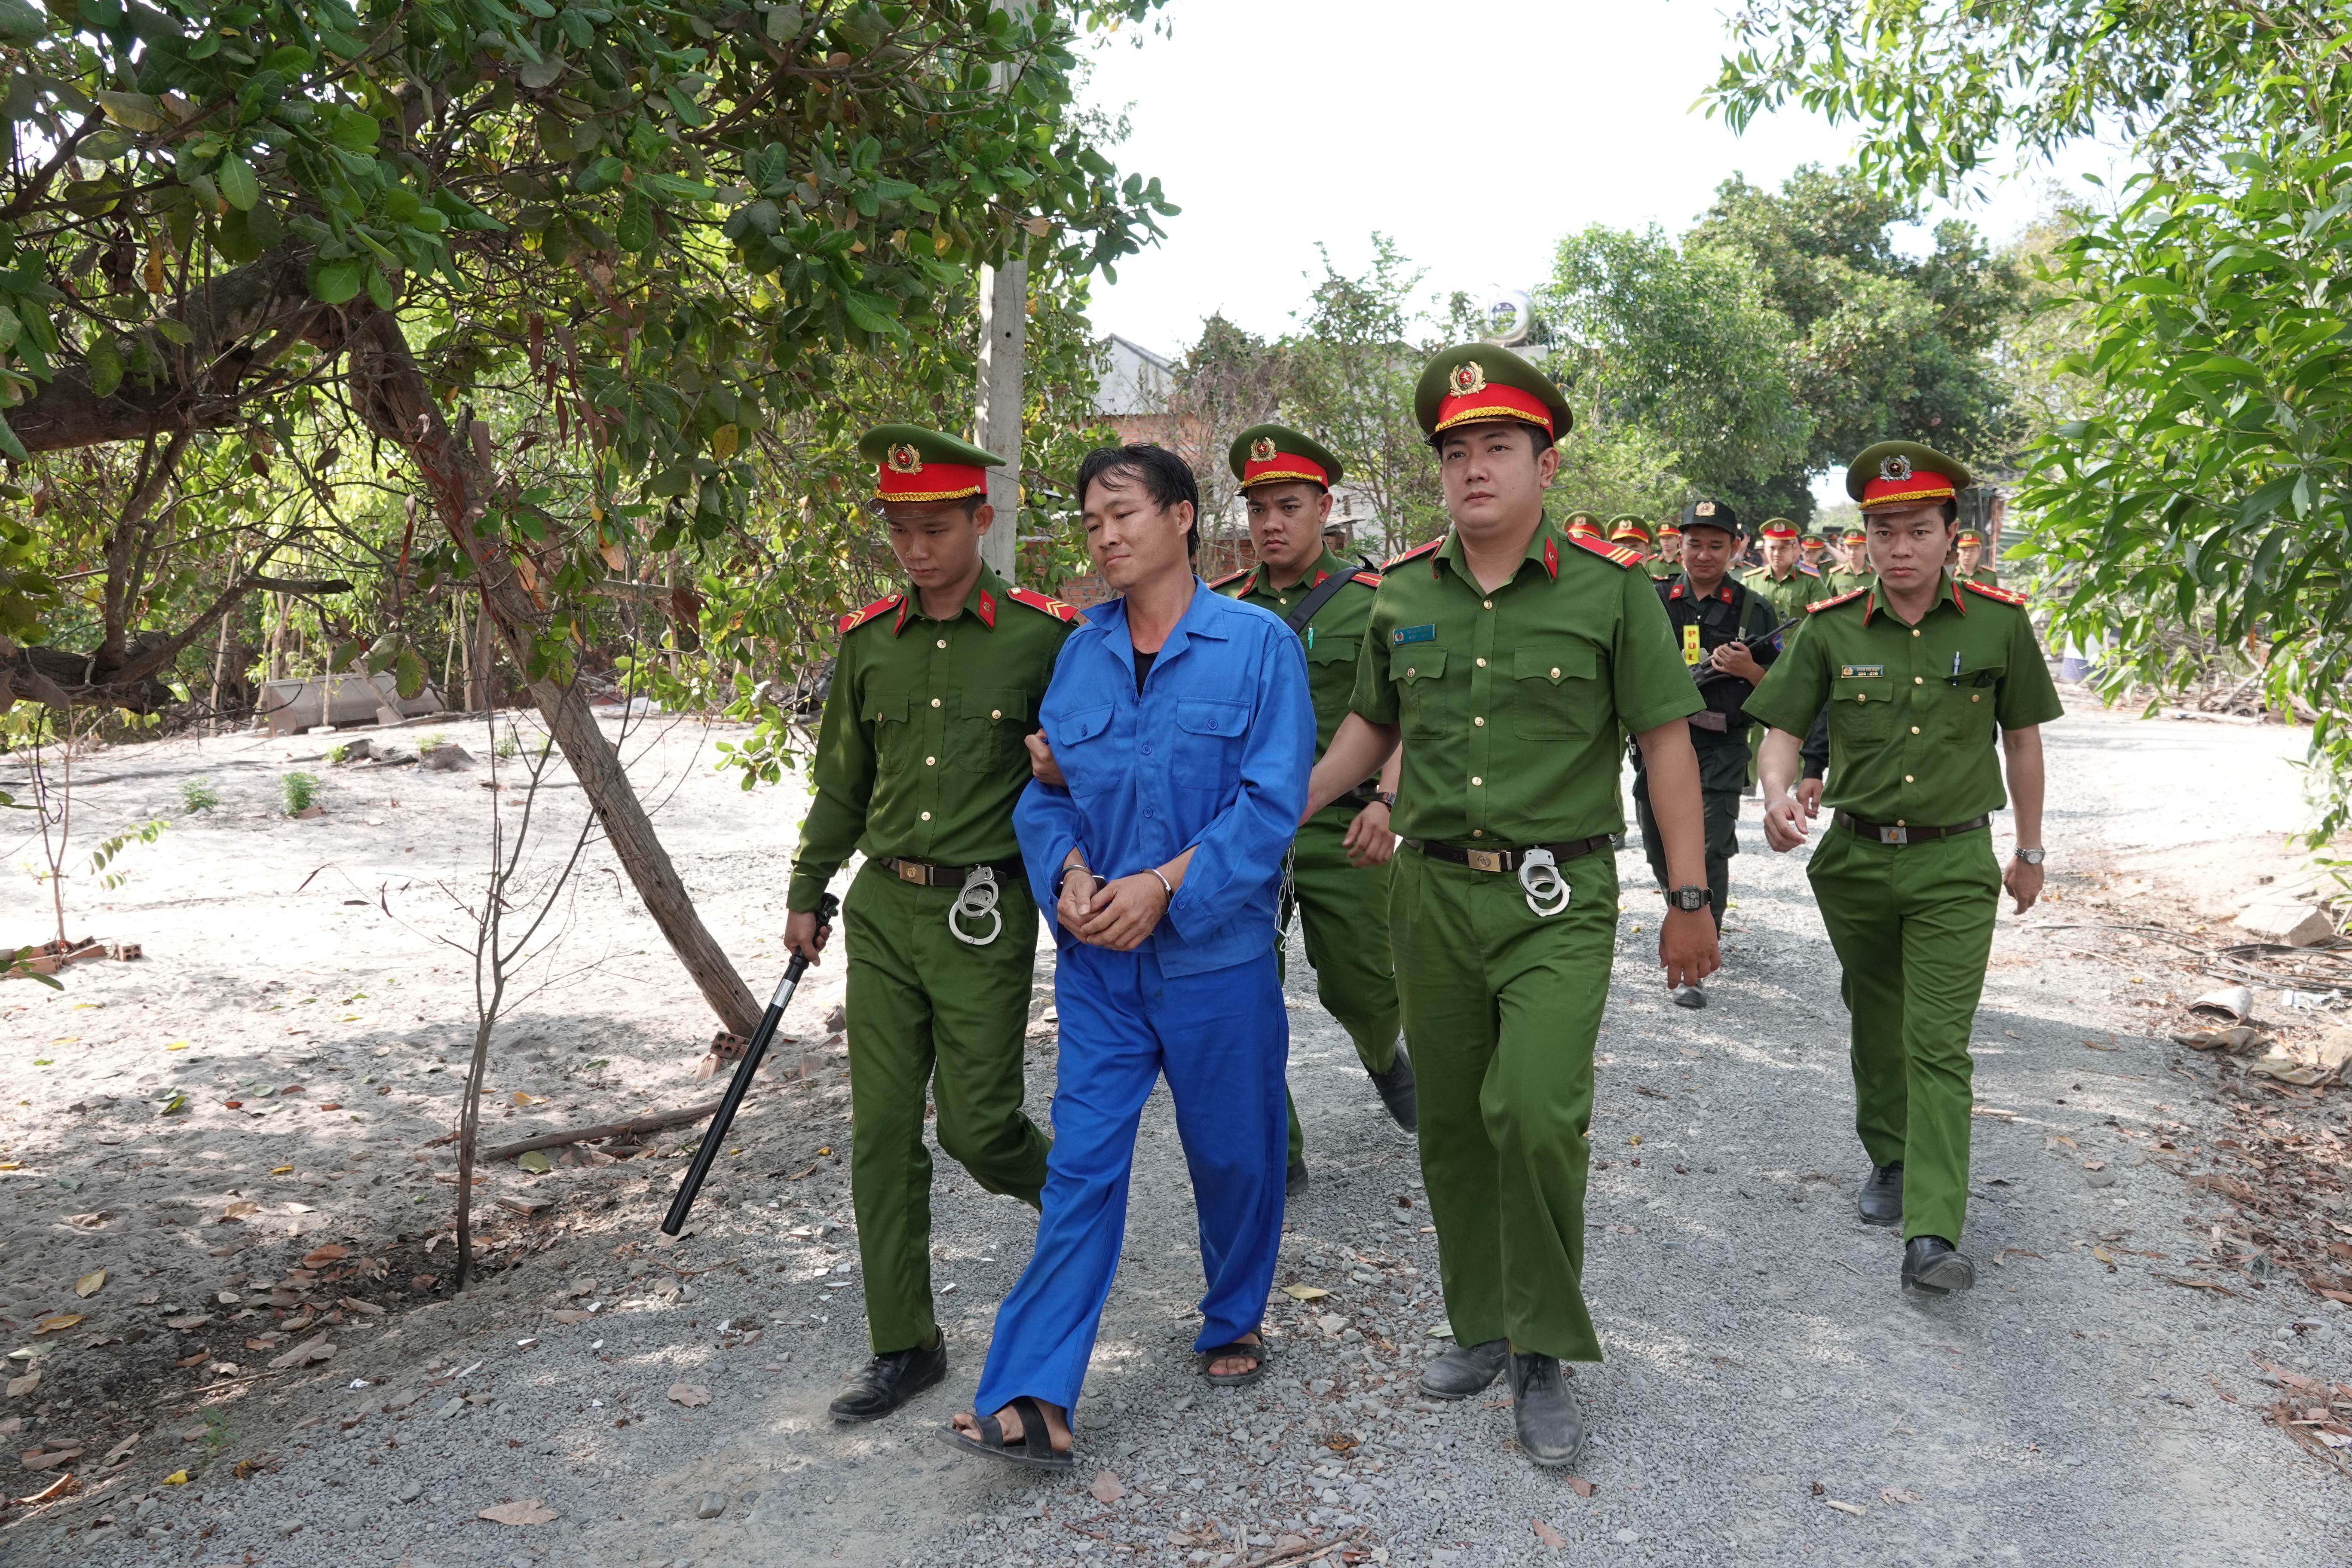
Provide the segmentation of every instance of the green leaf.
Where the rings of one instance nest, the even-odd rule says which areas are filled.
[[[345,108],[336,114],[330,136],[335,146],[351,153],[361,153],[373,152],[381,133],[381,124],[373,117],[361,110]]]
[[[111,331],[100,331],[92,337],[85,352],[93,396],[103,398],[109,396],[120,386],[125,373],[125,363],[116,345]]]
[[[131,130],[150,132],[164,130],[171,122],[163,112],[158,100],[148,94],[101,90],[91,93],[108,119]]]
[[[231,153],[225,155],[215,173],[215,178],[222,195],[230,206],[241,211],[250,210],[259,198],[260,189],[257,176],[250,164],[236,153]]]
[[[165,317],[158,317],[149,324],[160,336],[178,346],[184,347],[191,346],[194,341],[193,331],[179,321]]]
[[[427,670],[422,656],[412,647],[403,647],[394,666],[399,696],[404,700],[413,700],[422,693],[427,681]]]
[[[9,426],[4,415],[0,415],[0,453],[19,463],[29,462],[29,456],[21,440]]]
[[[627,167],[622,160],[609,153],[597,158],[573,177],[573,188],[582,195],[596,195],[619,183]]]
[[[22,0],[0,0],[0,43],[19,47],[27,47],[46,37],[49,31],[49,19],[39,10]]]
[[[398,303],[398,296],[384,271],[380,266],[372,263],[365,268],[363,278],[364,286],[371,300],[382,310],[393,310]]]
[[[650,205],[642,192],[632,191],[625,199],[623,212],[615,232],[617,242],[623,249],[634,253],[642,253],[652,246],[655,237]]]
[[[327,304],[337,305],[346,303],[356,296],[362,286],[368,264],[362,258],[346,258],[330,262],[315,263],[310,270],[310,286],[313,297]]]

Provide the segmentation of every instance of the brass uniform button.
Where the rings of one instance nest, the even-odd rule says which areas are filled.
[[[1486,668],[1488,661],[1482,657],[1475,659],[1475,665],[1479,668]]]
[[[1003,716],[1002,709],[992,709],[990,714],[991,720],[1001,720]]]
[[[1484,727],[1486,721],[1483,716],[1475,716],[1474,719],[1474,726],[1478,727]]]
[[[941,706],[941,702],[940,699],[935,697],[929,700],[929,706],[934,709],[938,709]]]
[[[1915,779],[1913,775],[1906,774],[1904,780],[1906,784],[1914,783]]]
[[[1491,610],[1494,606],[1492,599],[1487,599],[1483,601],[1482,607],[1487,610]]]
[[[1915,686],[1920,685],[1924,685],[1924,679],[1915,675],[1914,681]]]
[[[946,639],[942,637],[936,640],[936,647],[940,649],[945,649],[948,645]]]
[[[1560,679],[1561,671],[1559,667],[1552,667],[1549,671],[1549,677],[1554,679]]]
[[[920,814],[920,820],[928,822],[931,820],[932,815],[929,811],[925,811]]]
[[[1483,777],[1475,775],[1470,779],[1470,784],[1474,786],[1483,786]]]
[[[936,756],[926,756],[925,761],[925,765],[929,766],[936,765]]]
[[[1915,735],[1921,733],[1920,726],[1915,726],[1910,727],[1910,732]]]

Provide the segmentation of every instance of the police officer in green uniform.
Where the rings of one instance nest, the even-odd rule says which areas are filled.
[[[1842,537],[1840,557],[1835,566],[1823,575],[1825,591],[1832,595],[1846,593],[1855,588],[1867,586],[1872,580],[1867,546],[1868,535],[1861,527],[1855,527],[1844,531]]]
[[[1655,554],[1645,565],[1654,580],[1667,580],[1679,574],[1681,570],[1681,537],[1679,529],[1671,518],[1660,523],[1655,538]]]
[[[2063,712],[2020,595],[1956,579],[1942,570],[1968,469],[1932,447],[1898,440],[1868,447],[1847,471],[1847,487],[1867,521],[1874,584],[1819,604],[1747,704],[1749,715],[1771,726],[1763,768],[1768,841],[1785,851],[1806,837],[1806,811],[1790,795],[1801,732],[1828,700],[1832,760],[1823,803],[1833,811],[1807,869],[1843,973],[1860,1138],[1874,1166],[1859,1199],[1865,1223],[1901,1226],[1906,1246],[1900,1278],[1905,1291],[1941,1296],[1974,1284],[1973,1264],[1958,1247],[1965,1220],[1972,1099],[1970,1035],[2004,886],[2021,914],[2037,900],[2042,885],[2043,762],[2039,726]],[[1990,818],[2006,801],[2014,809],[2015,855],[2005,874],[1994,859]]]
[[[1381,777],[1367,779],[1302,825],[1292,848],[1288,894],[1279,908],[1285,938],[1294,906],[1302,923],[1307,961],[1317,973],[1318,1000],[1345,1028],[1391,1117],[1407,1131],[1415,1129],[1414,1080],[1410,1058],[1399,1045],[1399,1016],[1387,919],[1389,865],[1396,839],[1389,826],[1398,763],[1391,755]],[[1319,443],[1288,427],[1269,424],[1244,429],[1231,445],[1228,460],[1242,491],[1258,564],[1210,584],[1217,591],[1260,605],[1290,623],[1305,646],[1319,756],[1348,711],[1365,627],[1381,577],[1340,558],[1326,546],[1321,531],[1332,507],[1329,489],[1342,475],[1341,462]],[[1294,1194],[1306,1185],[1303,1138],[1294,1106],[1290,1109],[1288,1189]]]
[[[1825,580],[1835,564],[1826,535],[1818,529],[1801,530],[1800,536],[1801,562],[1813,568],[1817,576]]]
[[[1428,1365],[1420,1386],[1433,1397],[1465,1398],[1508,1368],[1518,1442],[1539,1466],[1572,1464],[1582,1426],[1558,1364],[1601,1355],[1580,1289],[1593,1056],[1619,918],[1612,836],[1623,830],[1617,754],[1629,731],[1642,748],[1674,893],[1659,942],[1669,984],[1694,984],[1719,962],[1707,907],[1698,766],[1685,719],[1702,707],[1654,586],[1633,552],[1566,534],[1545,517],[1543,492],[1558,468],[1553,440],[1571,421],[1561,394],[1533,365],[1489,343],[1443,350],[1419,378],[1414,412],[1435,449],[1451,531],[1387,563],[1364,640],[1351,709],[1309,781],[1309,812],[1337,799],[1403,742],[1394,826],[1405,838],[1391,870],[1391,930],[1406,1035],[1419,1076],[1420,1151],[1455,1347]]]
[[[982,563],[981,540],[995,518],[984,497],[984,469],[1002,459],[948,435],[901,424],[871,430],[858,450],[878,465],[877,504],[908,587],[841,619],[842,642],[821,722],[814,767],[815,791],[791,874],[786,946],[817,959],[816,908],[831,878],[855,849],[867,858],[845,895],[846,1014],[852,1101],[852,1186],[873,1359],[830,1407],[837,1421],[875,1420],[942,1379],[948,1363],[930,1290],[930,1159],[924,1144],[927,1097],[937,1105],[937,1142],[983,1189],[1038,1206],[1050,1141],[1024,1113],[1024,1055],[1038,922],[1011,813],[1032,772],[1024,742],[1076,611],[1040,594],[1009,587]]]
[[[1640,563],[1646,570],[1653,549],[1653,538],[1648,523],[1636,514],[1617,514],[1609,521],[1608,536],[1610,542],[1635,552],[1642,559]]]
[[[1767,519],[1758,530],[1763,558],[1762,564],[1744,574],[1745,584],[1766,599],[1776,614],[1776,624],[1801,613],[1807,605],[1823,596],[1824,586],[1819,571],[1801,559],[1798,528],[1790,520],[1778,517]]]
[[[1682,523],[1684,572],[1657,585],[1683,661],[1697,682],[1706,708],[1688,720],[1698,763],[1704,810],[1706,884],[1711,890],[1714,924],[1719,933],[1728,895],[1730,858],[1738,854],[1738,816],[1748,763],[1748,721],[1741,705],[1777,653],[1772,637],[1777,626],[1769,602],[1744,584],[1731,580],[1727,570],[1741,534],[1736,512],[1727,503],[1704,498],[1686,508]],[[1637,751],[1633,793],[1646,857],[1662,892],[1672,885],[1649,796],[1647,769]],[[1695,982],[1675,991],[1676,1005],[1695,1009],[1706,1005],[1705,990]]]
[[[1961,529],[1956,536],[1957,560],[1956,574],[1965,580],[1998,585],[1998,572],[1984,563],[1985,542],[1983,535],[1974,529]]]

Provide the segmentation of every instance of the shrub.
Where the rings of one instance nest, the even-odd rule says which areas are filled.
[[[299,814],[315,804],[320,783],[315,775],[303,772],[292,772],[282,776],[281,787],[286,811],[289,816]]]
[[[179,786],[184,812],[191,814],[215,809],[219,804],[219,796],[212,780],[207,775],[184,779]]]

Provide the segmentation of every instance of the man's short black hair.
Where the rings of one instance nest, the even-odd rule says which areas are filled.
[[[1556,444],[1552,433],[1533,422],[1515,419],[1498,420],[1495,423],[1507,423],[1514,425],[1528,433],[1531,438],[1531,456],[1537,458]],[[1454,430],[1450,428],[1432,434],[1426,440],[1433,452],[1442,453],[1444,442]]]
[[[1187,536],[1188,556],[1197,558],[1201,507],[1197,481],[1189,465],[1170,450],[1155,444],[1130,444],[1118,447],[1095,448],[1082,460],[1075,489],[1083,510],[1089,485],[1109,474],[1120,474],[1139,483],[1155,505],[1165,510],[1181,501],[1192,504],[1193,519]]]

